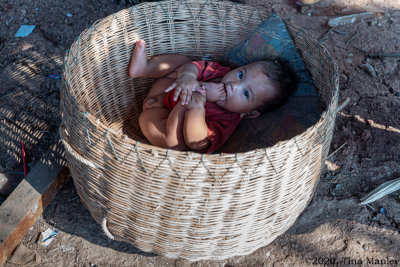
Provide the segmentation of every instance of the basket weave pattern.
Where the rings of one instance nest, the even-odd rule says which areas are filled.
[[[252,7],[240,5],[230,2],[185,0],[141,4],[117,13],[97,22],[78,37],[66,55],[63,76],[63,86],[61,96],[62,122],[60,134],[66,149],[69,166],[80,198],[97,222],[102,223],[107,233],[117,239],[130,242],[144,251],[151,251],[173,258],[181,257],[191,260],[211,259],[220,260],[233,256],[249,254],[258,248],[267,245],[291,226],[310,200],[328,152],[335,121],[338,95],[337,69],[326,50],[313,38],[294,25],[287,26],[318,89],[324,111],[319,122],[298,136],[268,148],[234,154],[203,154],[162,149],[149,144],[140,131],[138,120],[142,107],[142,103],[153,81],[149,79],[129,79],[127,69],[135,41],[143,38],[146,42],[149,56],[166,53],[182,53],[194,59],[214,59],[234,43],[247,37],[268,14]]]

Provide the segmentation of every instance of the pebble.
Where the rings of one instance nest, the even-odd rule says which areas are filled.
[[[367,140],[371,138],[372,134],[371,136],[371,131],[369,129],[365,129],[367,130],[364,130],[361,136],[361,137],[363,140]]]
[[[373,66],[367,63],[363,64],[362,63],[359,67],[369,74],[370,76],[375,77],[376,77],[376,72]]]
[[[390,17],[389,20],[389,24],[393,24],[397,22],[397,19],[393,17]]]
[[[52,103],[54,106],[58,106],[60,103],[60,101],[58,99],[54,98],[52,99]]]
[[[345,63],[349,65],[352,64],[352,59],[348,58],[345,60]]]
[[[61,248],[63,252],[74,251],[75,249],[75,245],[72,243],[69,243],[61,245]]]
[[[340,79],[344,81],[348,81],[348,76],[346,74],[342,73],[341,75],[340,73]]]
[[[396,59],[392,58],[388,58],[383,60],[383,65],[385,69],[385,73],[389,74],[393,74],[396,70],[398,66],[398,63]]]
[[[365,244],[361,247],[365,250],[368,250],[369,248],[367,244]]]

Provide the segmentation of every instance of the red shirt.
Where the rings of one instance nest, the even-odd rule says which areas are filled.
[[[205,114],[205,119],[208,129],[207,138],[211,141],[211,145],[204,150],[198,152],[212,153],[224,144],[239,124],[241,120],[240,115],[237,113],[231,112],[224,109],[212,102],[206,101],[205,106],[206,116]],[[197,79],[199,81],[207,81],[216,78],[220,78],[226,75],[230,71],[230,67],[225,67],[215,62],[200,61],[193,62],[197,67],[199,73]],[[171,111],[180,100],[174,101],[173,98],[175,89],[171,91],[168,92],[163,102],[164,107],[165,107]]]

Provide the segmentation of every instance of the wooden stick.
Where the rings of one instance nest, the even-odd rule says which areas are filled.
[[[342,147],[344,147],[345,144],[346,146],[347,140],[345,143],[341,145],[338,149],[331,153],[327,158],[328,159],[338,152]]]
[[[11,39],[6,42],[3,48],[0,52],[0,57],[3,52],[14,39],[14,35]]]
[[[1,266],[15,248],[26,233],[54,197],[69,176],[69,170],[65,167],[64,153],[64,149],[59,139],[50,149],[46,155],[41,159],[0,207],[0,264]]]
[[[358,32],[355,33],[344,43],[347,44],[354,40],[354,39],[358,34]]]
[[[24,177],[28,176],[27,175],[27,167],[26,162],[25,151],[24,142],[21,142],[22,154],[23,163],[24,173]]]

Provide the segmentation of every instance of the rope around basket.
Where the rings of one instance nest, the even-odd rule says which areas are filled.
[[[106,236],[112,240],[115,240],[115,238],[108,229],[107,226],[107,219],[105,216],[102,221],[102,227],[103,231],[106,235]]]

